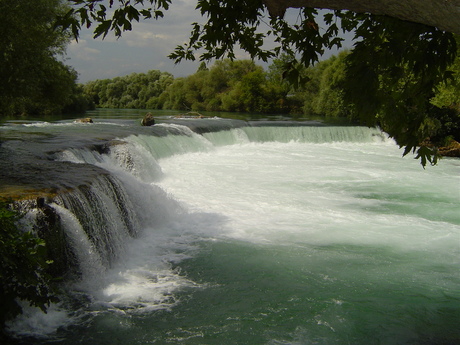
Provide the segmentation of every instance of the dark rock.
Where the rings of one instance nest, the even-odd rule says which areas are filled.
[[[54,277],[61,277],[67,274],[71,271],[71,268],[75,266],[74,255],[68,245],[66,236],[63,230],[60,217],[56,211],[56,210],[46,203],[46,199],[42,197],[38,197],[36,201],[37,203],[37,213],[35,226],[35,230],[40,238],[44,239],[46,244],[48,258],[54,262],[48,268],[50,274]]]
[[[155,120],[153,114],[151,114],[150,112],[146,114],[142,120],[141,123],[142,126],[151,126],[155,124]]]

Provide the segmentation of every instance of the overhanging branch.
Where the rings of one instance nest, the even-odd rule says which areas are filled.
[[[287,8],[295,8],[308,7],[337,10],[349,10],[360,13],[368,12],[378,15],[386,15],[400,19],[436,27],[449,32],[460,34],[460,4],[460,0],[407,0],[403,1],[399,0],[263,0],[271,16],[279,17],[283,16]]]

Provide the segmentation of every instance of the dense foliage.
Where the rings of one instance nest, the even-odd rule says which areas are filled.
[[[134,73],[124,77],[118,77],[113,79],[95,80],[84,85],[84,93],[96,106],[106,108],[123,108],[146,109],[144,108],[154,109],[161,108],[159,101],[159,97],[164,91],[173,81],[173,76],[169,73],[152,70],[146,73]]]
[[[73,110],[79,111],[83,109],[85,101],[76,83],[77,73],[70,67],[57,58],[63,54],[70,35],[53,28],[57,16],[67,10],[62,0],[38,0],[32,1],[22,0],[0,1],[0,63],[0,116],[26,113],[31,114],[56,113]]]
[[[203,67],[196,73],[186,78],[177,80],[167,88],[164,94],[159,98],[163,100],[163,107],[170,109],[182,109],[218,111],[272,113],[287,112],[285,105],[286,93],[278,84],[270,81],[262,67],[249,60],[234,61],[228,59],[218,61],[209,69]]]
[[[5,322],[21,313],[22,309],[19,301],[22,300],[45,311],[54,298],[50,290],[50,277],[47,272],[48,266],[46,247],[44,241],[30,232],[24,232],[19,229],[17,225],[20,215],[17,211],[12,210],[9,205],[5,200],[0,200],[0,278],[1,282],[0,295],[1,304],[0,307],[0,322],[3,331]]]
[[[351,111],[349,106],[345,103],[343,96],[343,84],[345,75],[347,51],[343,51],[337,55],[323,61],[318,62],[313,66],[308,67],[301,66],[297,67],[300,75],[300,79],[298,87],[290,90],[290,102],[291,112],[298,112],[308,116],[332,118],[346,118],[351,122],[357,122]],[[284,56],[280,60],[275,60],[270,69],[275,69],[277,74],[283,73],[283,68],[285,61],[288,57]]]
[[[434,117],[437,122],[437,133],[430,138],[438,145],[447,145],[451,139],[460,142],[460,54],[458,54],[453,64],[449,66],[447,71],[451,73],[453,77],[445,81],[441,82],[437,85],[435,95],[430,101],[434,106],[444,111],[433,114]],[[460,44],[458,48],[460,51]]]
[[[441,126],[438,118],[450,110],[437,107],[429,101],[435,96],[436,86],[453,76],[447,69],[456,57],[456,41],[454,36],[432,27],[381,17],[366,16],[362,21],[355,34],[366,39],[357,43],[347,58],[347,67],[344,90],[346,102],[353,106],[354,110],[363,123],[370,125],[378,124],[387,132],[391,134],[400,145],[405,147],[405,153],[417,151],[424,166],[429,161],[435,164],[437,158],[436,149],[424,147],[417,148],[424,140],[437,134]],[[357,76],[362,78],[358,84],[354,80]]]
[[[262,67],[249,60],[232,61],[228,60],[218,61],[209,69],[204,65],[194,74],[187,77],[174,79],[170,73],[153,70],[145,73],[134,73],[127,76],[90,82],[84,85],[84,92],[98,107],[115,108],[160,109],[226,111],[269,112],[286,111],[283,106],[286,93],[278,87],[279,83],[268,82],[267,75]]]

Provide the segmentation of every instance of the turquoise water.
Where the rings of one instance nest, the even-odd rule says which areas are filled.
[[[139,237],[127,240],[119,260],[103,272],[89,272],[81,281],[70,284],[61,303],[52,307],[46,317],[31,310],[11,326],[23,343],[47,344],[460,344],[460,211],[460,160],[444,158],[438,166],[423,169],[415,159],[401,157],[401,149],[375,129],[331,127],[295,128],[288,127],[240,128],[216,133],[194,134],[177,125],[164,124],[180,130],[181,134],[153,137],[144,132],[126,137],[111,153],[96,157],[78,149],[64,150],[58,159],[76,162],[89,162],[107,170],[121,180],[139,220]],[[72,216],[56,206],[69,222],[74,222]]]

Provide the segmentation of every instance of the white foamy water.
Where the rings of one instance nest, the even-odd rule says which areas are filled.
[[[379,143],[338,143],[318,144],[291,142],[286,144],[276,143],[251,143],[220,147],[214,151],[177,155],[160,161],[165,176],[159,185],[185,204],[193,211],[215,212],[229,218],[224,233],[216,232],[215,236],[230,236],[238,239],[258,242],[324,244],[340,243],[353,244],[377,244],[398,247],[405,250],[438,250],[440,245],[458,251],[459,228],[448,221],[456,216],[455,204],[458,200],[460,181],[456,162],[442,161],[440,166],[422,169],[417,161],[401,157],[399,149],[391,142]],[[436,215],[430,212],[437,200],[446,207]],[[442,218],[441,212],[446,212],[446,219]]]
[[[333,134],[326,129],[294,129],[289,138],[290,129],[265,129],[250,128],[198,135],[183,128],[183,134],[164,137],[134,136],[127,138],[107,155],[85,151],[65,151],[61,156],[64,160],[97,165],[111,172],[123,188],[109,195],[123,196],[136,218],[138,236],[134,238],[114,237],[121,252],[109,267],[82,270],[82,280],[69,287],[69,299],[54,307],[48,323],[45,318],[25,317],[15,324],[17,333],[46,335],[39,343],[88,344],[110,343],[113,338],[124,344],[168,343],[207,344],[252,344],[371,343],[373,339],[383,344],[417,342],[425,338],[448,342],[459,338],[452,326],[459,311],[460,219],[458,204],[460,200],[460,164],[458,160],[443,159],[438,166],[422,169],[417,160],[401,157],[401,149],[376,131],[365,129],[346,130],[341,128]],[[58,206],[66,221],[71,222],[68,232],[84,253],[94,249],[88,238],[79,238],[81,227],[73,216]],[[109,220],[118,219],[116,207],[110,205],[105,213],[114,214]],[[104,194],[105,185],[101,183],[94,193]],[[91,262],[91,257],[85,256],[79,262]],[[127,232],[123,226],[116,234]],[[98,199],[111,201],[105,196]]]

